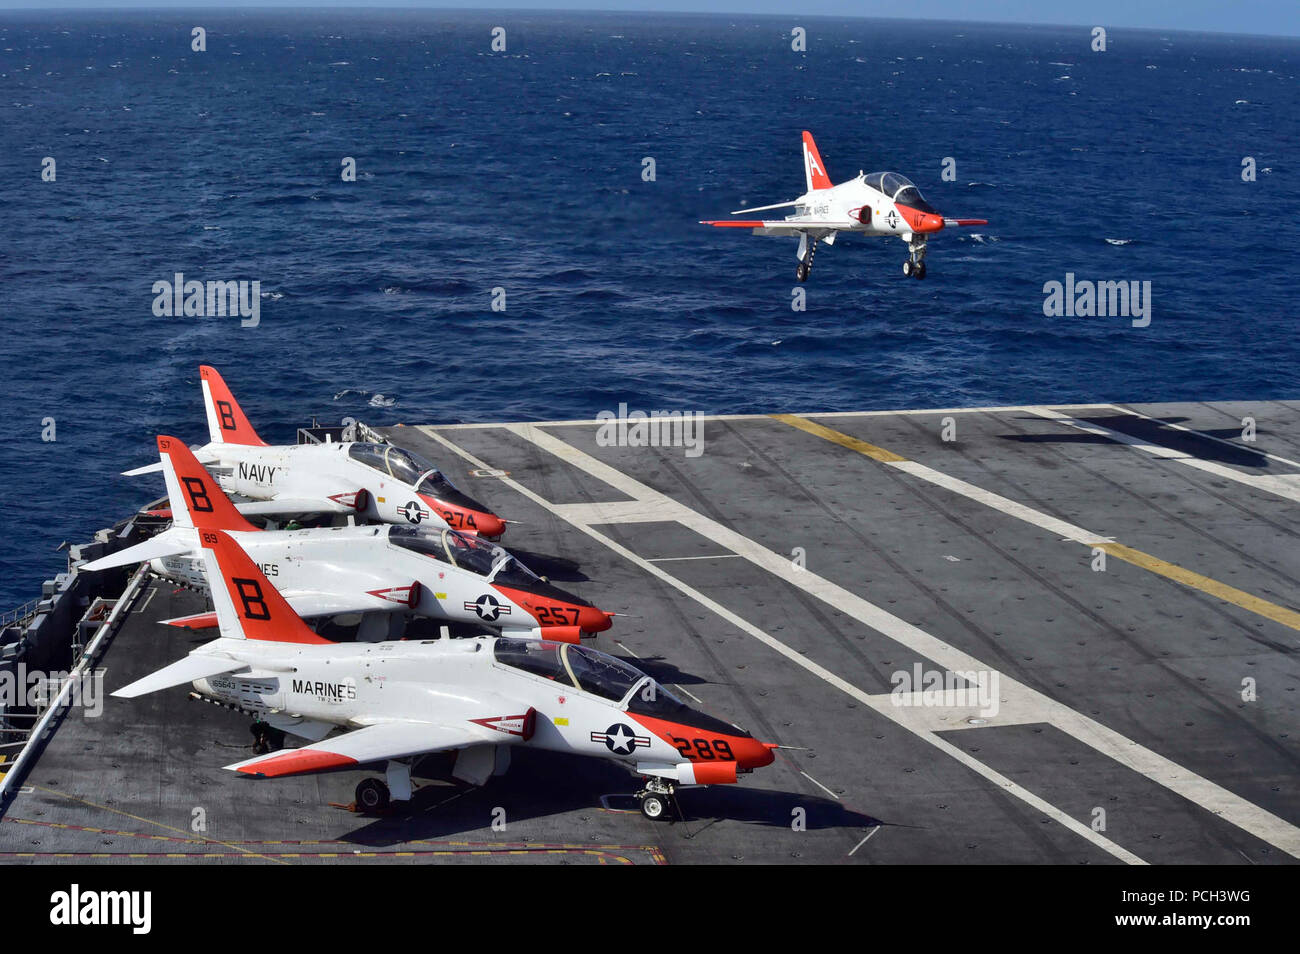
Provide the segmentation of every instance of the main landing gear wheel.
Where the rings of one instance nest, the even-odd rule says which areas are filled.
[[[906,260],[903,264],[902,268],[903,270],[903,274],[907,277],[911,277],[915,267],[911,260]]]
[[[653,820],[657,820],[662,817],[667,807],[665,799],[658,795],[652,794],[648,794],[641,799],[640,809],[643,815],[648,818]]]
[[[381,813],[388,808],[391,800],[389,789],[385,782],[377,778],[368,778],[361,781],[357,786],[355,792],[355,800],[358,810],[367,813]]]
[[[810,266],[804,262],[800,262],[797,267],[796,272],[796,277],[798,282],[802,283],[807,281],[810,273]]]
[[[652,820],[659,820],[667,817],[670,813],[681,814],[676,805],[674,785],[661,778],[652,777],[647,780],[646,787],[636,794],[642,814]]]
[[[918,261],[913,268],[913,276],[920,281],[926,277],[926,266],[924,261]]]

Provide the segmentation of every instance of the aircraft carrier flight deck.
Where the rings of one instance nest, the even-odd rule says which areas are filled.
[[[553,582],[621,615],[590,644],[636,663],[692,705],[782,746],[775,763],[732,784],[682,791],[680,819],[651,821],[635,809],[636,776],[607,761],[516,750],[510,773],[477,789],[434,779],[383,818],[349,810],[361,771],[254,781],[222,769],[253,754],[248,717],[169,690],[132,700],[108,698],[98,718],[73,707],[48,738],[0,823],[0,862],[408,863],[412,862],[990,864],[1293,863],[1300,855],[1300,659],[1300,401],[1213,404],[1109,405],[706,418],[702,455],[674,447],[600,446],[597,422],[383,427],[386,437],[437,462],[457,485],[514,522],[501,543]],[[176,660],[208,637],[156,623],[206,609],[204,594],[139,574],[125,596],[118,625],[99,660],[109,692]],[[927,678],[957,673],[960,693],[926,694]]]

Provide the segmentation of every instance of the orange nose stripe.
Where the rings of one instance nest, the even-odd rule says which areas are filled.
[[[913,231],[923,233],[937,232],[944,227],[944,218],[940,215],[929,213],[900,204],[897,206],[905,221],[912,227]]]

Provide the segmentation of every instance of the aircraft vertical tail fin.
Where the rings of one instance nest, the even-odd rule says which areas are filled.
[[[830,188],[832,185],[811,133],[805,130],[802,134],[804,159],[807,187],[809,192],[819,189]]]
[[[179,527],[244,531],[259,530],[241,515],[213,478],[184,443],[174,437],[158,436],[157,442],[172,512],[173,525]]]
[[[228,443],[258,446],[267,446],[259,437],[220,374],[212,367],[204,365],[199,368],[211,443]]]
[[[222,530],[200,530],[199,535],[206,574],[220,631],[221,637],[301,644],[323,644],[329,642],[308,627],[238,544]]]

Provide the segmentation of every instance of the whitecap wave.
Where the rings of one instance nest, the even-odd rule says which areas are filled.
[[[372,407],[392,407],[396,402],[397,398],[387,396],[379,392],[373,392],[360,388],[347,388],[335,394],[333,400],[337,401],[349,397],[355,397],[367,400],[368,405]]]

